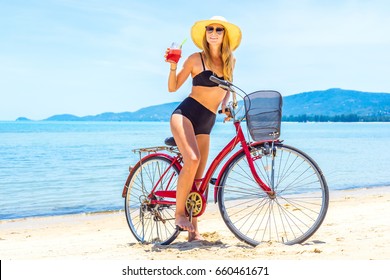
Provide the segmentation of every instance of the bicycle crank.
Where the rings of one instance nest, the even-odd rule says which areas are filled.
[[[188,195],[186,202],[186,208],[187,214],[191,217],[197,217],[204,213],[205,208],[206,200],[202,194],[198,192],[194,191]]]

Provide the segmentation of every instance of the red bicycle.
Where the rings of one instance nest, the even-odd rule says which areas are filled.
[[[325,218],[329,202],[329,191],[324,175],[313,159],[299,149],[286,145],[280,139],[282,97],[278,91],[258,91],[248,94],[229,82],[213,77],[209,78],[223,88],[232,92],[233,101],[227,106],[231,113],[236,134],[212,161],[198,187],[194,184],[186,202],[186,210],[190,219],[202,215],[206,208],[210,184],[214,186],[214,201],[218,204],[221,215],[226,225],[237,238],[253,246],[262,242],[275,241],[290,245],[303,242],[312,236],[318,229]],[[121,195],[125,198],[125,213],[130,230],[139,242],[166,245],[174,241],[181,231],[175,226],[175,201],[178,175],[182,166],[182,157],[172,138],[167,138],[164,146],[141,148],[132,150],[140,154],[140,160],[131,168]],[[241,123],[246,119],[246,129],[254,141],[247,141]],[[238,106],[236,95],[243,97],[243,106]],[[244,94],[237,94],[236,89]],[[243,115],[238,116],[243,109]]]

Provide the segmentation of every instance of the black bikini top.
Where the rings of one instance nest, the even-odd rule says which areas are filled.
[[[203,71],[198,74],[193,78],[192,85],[195,86],[214,87],[218,86],[219,85],[209,80],[210,76],[214,74],[213,73],[211,70],[206,70],[202,55],[203,54],[199,53],[200,55],[203,67]],[[217,75],[217,78],[222,79],[224,79],[224,77],[218,77]]]

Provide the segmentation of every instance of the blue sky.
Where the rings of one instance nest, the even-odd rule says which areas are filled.
[[[242,1],[165,1],[105,0],[99,1],[83,0],[0,0],[0,120],[13,120],[21,116],[37,120],[43,119],[55,114],[95,115],[104,112],[134,111],[148,106],[182,100],[190,93],[190,80],[177,93],[167,93],[167,76],[170,68],[163,57],[166,48],[174,41],[188,40],[183,49],[183,55],[187,56],[197,50],[190,38],[190,28],[195,21],[221,15],[241,27],[243,34],[242,44],[235,53],[236,58],[235,83],[249,92],[260,89],[275,89],[286,95],[315,90],[323,90],[334,87],[373,92],[390,92],[389,66],[390,62],[390,4],[386,0],[348,1],[344,0],[316,1],[304,0],[290,1],[284,0],[266,1],[260,0]]]

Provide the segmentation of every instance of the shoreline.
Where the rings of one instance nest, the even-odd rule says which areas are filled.
[[[217,205],[209,203],[205,212],[199,219],[199,226],[205,241],[186,242],[186,233],[181,233],[177,239],[171,244],[166,246],[143,245],[138,243],[132,235],[127,225],[124,210],[76,214],[57,216],[34,217],[5,220],[0,220],[0,255],[2,260],[61,259],[81,259],[104,260],[108,259],[117,260],[125,259],[144,260],[167,260],[204,259],[215,260],[230,259],[305,260],[333,260],[337,259],[352,260],[390,260],[390,246],[390,223],[388,218],[390,214],[390,190],[388,186],[335,191],[330,191],[330,203],[328,212],[324,222],[316,233],[308,240],[302,244],[288,246],[274,242],[263,243],[254,248],[238,240],[228,229],[220,216]]]
[[[0,225],[2,221],[3,222],[21,220],[27,219],[42,218],[59,217],[66,216],[83,215],[106,214],[112,213],[123,212],[124,214],[124,209],[122,208],[120,209],[105,209],[87,212],[66,213],[56,214],[38,215],[17,217],[0,219]],[[389,188],[390,190],[390,184],[389,186],[380,184],[376,185],[368,186],[356,186],[339,189],[334,190],[330,190],[328,191],[332,194],[339,192],[348,191],[358,191],[362,189],[366,189],[367,190],[371,189],[384,188]],[[214,199],[211,197],[209,197],[208,204],[214,204]]]

